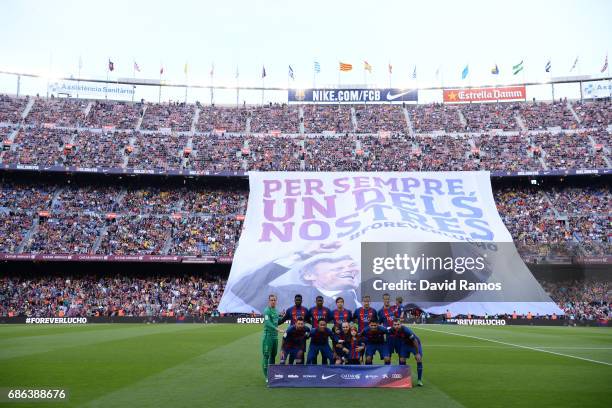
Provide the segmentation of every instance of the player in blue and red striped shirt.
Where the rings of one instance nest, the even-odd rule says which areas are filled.
[[[332,320],[332,315],[331,310],[324,306],[324,301],[322,296],[316,296],[316,306],[311,308],[309,311],[309,316],[312,328],[316,328],[317,323],[321,318],[328,322]]]
[[[322,356],[322,364],[328,364],[328,362],[334,363],[334,356],[331,348],[329,344],[329,339],[333,337],[333,332],[327,327],[327,323],[323,317],[317,323],[316,327],[311,328],[310,335],[310,340],[311,338],[307,359],[307,364],[316,364],[318,355],[320,352]]]
[[[297,293],[294,297],[294,305],[287,309],[283,317],[279,319],[278,324],[280,325],[284,323],[285,321],[289,321],[291,326],[295,325],[299,317],[305,322],[309,320],[309,314],[308,309],[302,306],[302,295]],[[303,351],[305,355],[306,352],[306,345],[304,341],[304,346]],[[284,348],[284,343],[285,339],[283,337],[283,342],[280,349]],[[301,363],[305,362],[302,358]]]
[[[336,299],[336,309],[332,313],[332,319],[335,327],[340,327],[343,322],[350,322],[352,319],[352,314],[350,310],[344,308],[344,300],[341,296]]]
[[[366,345],[365,351],[366,359],[366,365],[371,365],[372,363],[373,357],[377,351],[382,359],[384,360],[385,365],[390,365],[390,357],[387,339],[386,340],[386,335],[388,332],[387,328],[378,324],[377,320],[372,320],[362,333],[362,337]]]
[[[422,354],[423,354],[421,342],[420,340],[412,330],[407,327],[402,325],[400,319],[395,319],[390,334],[393,339],[394,352],[399,353],[399,365],[404,365],[412,352],[415,356],[415,359],[417,363],[418,386],[423,386],[422,379],[423,368],[422,361]]]
[[[305,322],[309,320],[309,314],[308,310],[302,304],[302,297],[300,294],[296,294],[294,298],[294,306],[292,306],[286,310],[284,316],[280,318],[278,324],[281,325],[286,321],[290,321],[290,325],[295,325],[297,319],[301,317]]]
[[[310,334],[310,330],[305,326],[303,317],[298,317],[294,325],[291,325],[287,330],[283,336],[283,341],[281,353],[280,364],[284,364],[288,357],[289,364],[302,364],[304,357],[306,344],[306,340]]]
[[[374,308],[370,307],[370,296],[366,295],[362,297],[363,307],[356,309],[353,314],[353,320],[357,322],[358,333],[360,333],[367,327],[370,320],[377,317],[377,312]]]
[[[394,318],[397,318],[401,320],[403,319],[405,312],[405,310],[403,304],[403,298],[401,297],[397,297],[396,300],[395,305],[391,306],[391,308],[393,312]]]
[[[385,293],[383,296],[383,307],[378,312],[378,322],[383,326],[390,329],[393,325],[394,315],[395,311],[390,304],[390,295]]]

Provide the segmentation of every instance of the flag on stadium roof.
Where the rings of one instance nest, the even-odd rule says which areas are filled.
[[[513,75],[516,75],[523,70],[523,60],[521,60],[518,64],[514,65],[512,69],[513,69]]]
[[[550,72],[551,68],[551,60],[548,60],[548,61],[545,66],[545,70],[547,73]]]
[[[341,62],[340,61],[339,66],[340,71],[351,71],[352,69],[352,64],[350,64]]]
[[[261,75],[262,79],[266,77],[266,73],[265,66],[262,66],[262,73]]]
[[[81,56],[79,56],[79,64],[78,66],[79,70],[82,69],[83,65],[83,61]]]
[[[164,72],[164,68],[162,64],[160,67],[160,77]]]
[[[289,69],[288,74],[290,78],[294,80],[295,79],[294,76],[294,71],[290,64],[289,67]]]
[[[235,78],[238,79],[239,77],[239,68],[237,65],[236,69]]]
[[[601,69],[601,73],[604,73],[608,68],[608,56],[606,53],[606,56],[604,64],[602,68]]]
[[[440,68],[439,66],[436,70],[435,74],[436,80],[439,76],[440,72]]]
[[[494,75],[498,75],[499,73],[500,72],[497,64],[495,64],[495,66],[491,69],[491,73]]]
[[[415,64],[412,75],[412,79],[417,79],[417,68]]]
[[[184,74],[187,75],[188,73],[188,63],[186,62],[184,66]]]
[[[576,68],[578,61],[578,56],[577,56],[570,70],[570,72],[574,70]]]
[[[372,73],[372,66],[366,61],[364,61],[364,70],[368,71],[368,72]],[[342,71],[342,68],[341,69]]]
[[[215,67],[213,62],[211,65],[211,69],[209,73],[212,78],[214,75],[214,71]]]
[[[462,79],[464,79],[468,76],[469,72],[469,65],[466,65],[462,72],[461,77],[462,75]]]
[[[134,68],[133,66],[134,71],[139,72],[141,72],[140,68],[136,61],[134,61]]]
[[[315,73],[320,73],[321,69],[320,64],[318,61],[314,61],[314,69]]]
[[[109,58],[108,63],[108,69],[109,71],[113,71],[114,69],[114,64]]]
[[[392,66],[390,62],[388,65],[389,74],[392,74]]]

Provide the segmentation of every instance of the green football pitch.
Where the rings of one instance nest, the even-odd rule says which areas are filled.
[[[310,406],[379,407],[383,406],[436,407],[440,406],[457,407],[573,407],[612,406],[612,330],[607,328],[532,327],[475,327],[432,325],[413,327],[422,340],[424,351],[424,387],[408,389],[267,389],[260,368],[261,326],[214,324],[208,325],[186,324],[133,325],[129,324],[95,324],[82,326],[0,325],[0,389],[66,389],[69,395],[68,401],[61,403],[0,403],[0,406],[34,407],[55,406],[144,407],[301,407]]]

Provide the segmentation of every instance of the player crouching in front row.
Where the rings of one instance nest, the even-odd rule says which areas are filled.
[[[366,361],[366,365],[371,365],[373,360],[374,355],[378,352],[385,365],[390,365],[391,361],[389,347],[386,338],[388,331],[384,326],[379,325],[377,320],[371,320],[362,333],[363,339],[366,345],[365,349]]]
[[[295,325],[290,326],[284,334],[281,352],[280,364],[285,364],[288,358],[289,364],[302,364],[304,357],[304,351],[306,348],[306,340],[310,335],[310,329],[306,327],[303,317],[298,317],[296,320]]]
[[[334,354],[328,340],[333,339],[333,333],[327,326],[327,322],[325,318],[320,318],[317,323],[317,326],[312,328],[310,332],[310,345],[308,351],[307,364],[317,364],[317,358],[320,352],[322,356],[322,364],[334,363]]]

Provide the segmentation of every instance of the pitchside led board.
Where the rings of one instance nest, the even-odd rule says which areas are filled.
[[[489,315],[501,313],[563,314],[537,282],[518,255],[511,236],[498,214],[492,193],[489,172],[384,172],[380,173],[352,172],[249,172],[250,192],[244,228],[234,258],[228,282],[219,308],[222,313],[264,311],[270,293],[277,294],[279,310],[292,306],[295,294],[302,294],[306,306],[314,305],[316,296],[323,296],[326,306],[335,308],[334,299],[342,295],[347,308],[353,310],[361,305],[361,294],[369,294],[377,307],[384,293],[404,297],[404,303],[434,313]]]
[[[290,89],[288,92],[288,102],[293,103],[331,103],[336,104],[349,103],[380,103],[403,102],[416,102],[418,99],[418,91],[414,89],[380,88],[373,89],[369,88],[333,89],[315,88],[317,89]]]

